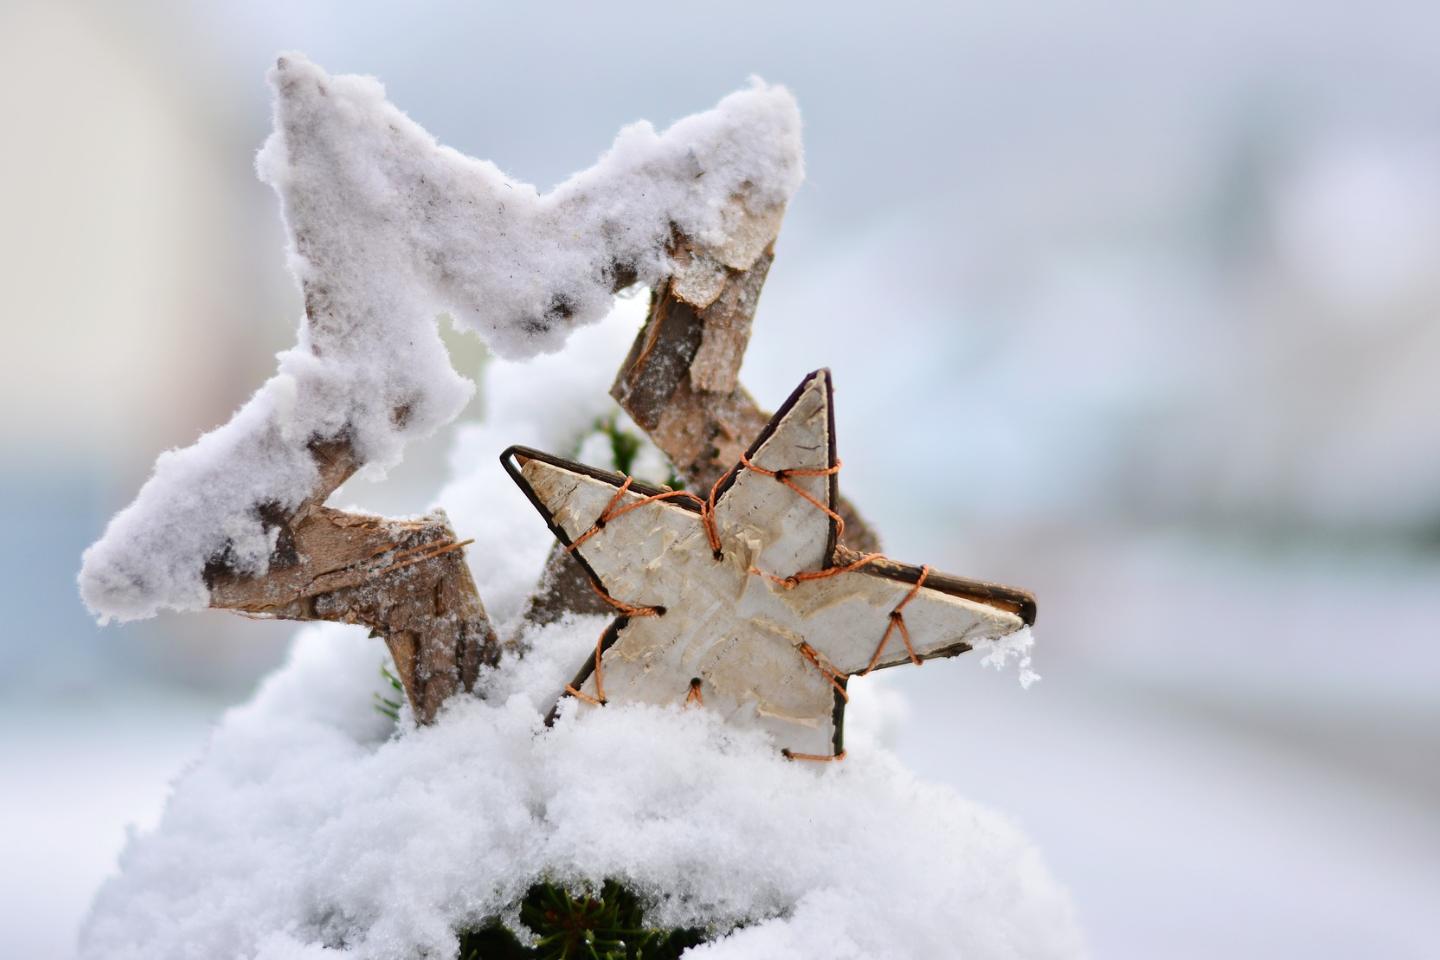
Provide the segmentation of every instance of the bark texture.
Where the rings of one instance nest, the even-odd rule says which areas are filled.
[[[323,620],[364,625],[386,641],[418,722],[430,723],[447,697],[473,688],[480,665],[497,661],[500,648],[456,538],[443,511],[412,521],[345,512],[324,506],[324,500],[360,466],[349,445],[342,441],[311,446],[322,478],[312,496],[290,514],[261,510],[275,530],[276,542],[267,574],[256,577],[237,573],[220,558],[206,570],[212,607],[263,617],[296,620]]]
[[[611,395],[671,461],[689,489],[702,495],[735,463],[771,419],[739,381],[739,372],[749,340],[760,293],[774,257],[773,244],[782,212],[751,216],[737,200],[736,212],[751,226],[741,239],[720,252],[703,250],[682,235],[674,239],[675,272],[652,292],[649,315],[611,389]],[[551,622],[568,613],[607,613],[613,610],[596,595],[579,564],[559,546],[553,547],[526,618],[537,623]],[[837,509],[845,519],[844,546],[861,552],[879,552],[880,539],[855,508],[843,495]]]

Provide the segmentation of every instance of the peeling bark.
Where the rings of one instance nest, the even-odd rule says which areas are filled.
[[[771,419],[739,382],[739,372],[749,340],[760,293],[774,257],[773,244],[783,210],[752,217],[738,200],[732,207],[749,227],[736,233],[745,239],[719,251],[705,251],[681,235],[674,240],[675,272],[652,292],[649,314],[611,389],[611,395],[667,456],[692,491],[703,493],[734,464]],[[579,564],[558,547],[552,549],[526,617],[532,623],[549,623],[568,613],[609,613],[612,609],[596,596]],[[881,540],[850,502],[841,496],[837,508],[846,521],[842,546],[862,552],[879,552]]]
[[[745,268],[724,267],[723,282],[713,296],[693,297],[697,288],[710,294],[710,286],[690,279],[696,269],[709,274],[710,262],[696,268],[697,256],[688,253],[689,243],[681,237],[675,276],[654,290],[649,316],[611,390],[611,394],[669,458],[692,490],[704,492],[735,463],[771,418],[739,382],[739,374],[763,284],[774,257],[772,242]],[[838,510],[846,520],[844,546],[864,552],[879,551],[879,539],[852,504],[841,497]]]
[[[473,690],[481,664],[496,664],[501,648],[463,556],[463,549],[442,510],[412,521],[344,512],[323,505],[326,499],[364,464],[345,438],[311,442],[310,449],[319,473],[312,495],[289,513],[275,505],[256,505],[275,539],[267,573],[257,577],[238,572],[220,555],[204,571],[212,607],[257,617],[306,621],[320,620],[362,625],[385,640],[418,723],[431,723],[448,697]],[[303,284],[308,324],[315,330],[333,324],[328,289],[314,280]],[[397,425],[403,425],[411,410],[403,405],[391,413]],[[310,237],[303,232],[296,235],[297,249],[309,250]]]
[[[447,697],[473,688],[481,663],[494,664],[501,650],[455,536],[443,511],[410,521],[344,512],[323,505],[325,499],[360,466],[348,443],[334,442],[311,446],[321,477],[314,494],[292,513],[270,516],[276,539],[268,573],[258,577],[239,574],[218,558],[206,571],[212,607],[260,617],[306,621],[323,620],[363,625],[385,639],[418,722],[431,723]]]

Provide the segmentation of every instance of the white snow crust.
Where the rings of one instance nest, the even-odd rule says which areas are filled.
[[[982,665],[1003,671],[1012,658],[1016,663],[1018,681],[1022,687],[1027,689],[1042,678],[1032,667],[1032,651],[1034,640],[1032,630],[1028,626],[1011,634],[999,638],[977,637],[971,645],[974,655],[978,657]]]
[[[544,627],[524,660],[507,660],[486,679],[488,699],[458,698],[432,727],[394,726],[371,708],[384,646],[331,624],[305,628],[284,668],[220,724],[204,757],[179,780],[156,832],[132,838],[121,859],[121,874],[104,885],[82,934],[82,957],[108,960],[198,958],[453,958],[456,928],[512,913],[528,885],[542,875],[576,887],[618,877],[646,898],[648,922],[738,930],[688,954],[700,958],[1050,958],[1084,954],[1070,904],[1024,836],[1003,818],[908,774],[872,736],[892,694],[870,678],[854,683],[849,759],[832,765],[785,761],[763,735],[727,727],[704,711],[637,707],[567,713],[548,731],[541,720],[556,691],[592,645],[605,619],[591,616]]]
[[[559,348],[574,329],[602,318],[620,281],[654,282],[669,271],[666,248],[674,227],[708,246],[752,247],[757,239],[743,233],[736,203],[762,217],[784,206],[803,177],[798,110],[787,91],[758,82],[660,133],[644,122],[626,127],[596,164],[544,194],[483,162],[444,147],[386,100],[381,84],[367,77],[331,76],[298,55],[286,55],[270,75],[276,91],[275,130],[256,160],[259,175],[277,191],[291,239],[289,266],[305,292],[307,314],[294,347],[280,354],[277,372],[231,420],[190,447],[162,454],[134,502],[114,517],[101,539],[86,552],[79,578],[82,598],[98,617],[124,620],[207,605],[203,566],[221,554],[240,572],[263,573],[273,544],[258,510],[265,505],[291,510],[311,492],[317,475],[307,446],[316,438],[347,437],[372,476],[399,462],[406,440],[429,435],[459,414],[474,386],[452,368],[436,327],[442,313],[477,334],[499,355],[518,359]]]

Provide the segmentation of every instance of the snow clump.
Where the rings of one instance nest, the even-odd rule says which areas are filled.
[[[276,529],[263,516],[292,510],[314,491],[319,476],[309,447],[315,440],[345,440],[373,477],[400,461],[406,441],[429,435],[460,413],[474,385],[453,369],[436,326],[445,313],[503,357],[523,358],[558,349],[575,329],[604,317],[618,287],[654,283],[671,271],[667,249],[676,229],[707,247],[758,251],[771,238],[754,235],[754,221],[774,222],[803,177],[798,111],[788,91],[756,82],[704,113],[683,119],[661,134],[644,121],[626,127],[596,164],[544,194],[484,162],[446,148],[386,100],[382,86],[373,78],[329,75],[299,55],[286,55],[272,71],[276,128],[256,160],[259,174],[278,194],[291,240],[288,263],[304,293],[306,314],[296,346],[280,354],[277,373],[228,422],[187,448],[163,453],[134,502],[113,518],[101,539],[86,552],[79,579],[83,600],[100,619],[132,619],[207,606],[204,566],[221,555],[236,572],[259,575],[267,569]]]

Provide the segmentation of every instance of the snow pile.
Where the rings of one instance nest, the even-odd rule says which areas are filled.
[[[280,355],[278,371],[230,421],[186,449],[162,454],[149,481],[85,556],[79,582],[85,603],[100,617],[128,619],[207,605],[204,564],[222,554],[240,572],[263,573],[273,544],[261,508],[293,509],[313,490],[317,477],[308,446],[316,438],[346,437],[374,475],[400,460],[406,440],[426,436],[455,417],[474,387],[452,369],[437,330],[437,316],[445,312],[503,356],[522,358],[558,348],[574,328],[603,317],[618,285],[654,282],[668,271],[666,245],[675,227],[705,245],[755,253],[771,238],[757,236],[736,205],[770,223],[802,179],[798,113],[788,92],[758,83],[660,134],[644,122],[625,128],[598,163],[544,195],[483,162],[445,148],[386,100],[380,83],[364,77],[331,77],[299,56],[286,56],[270,76],[277,92],[274,133],[258,157],[259,175],[277,190],[292,239],[289,264],[305,293],[307,315],[296,346]]]
[[[541,720],[555,692],[593,643],[603,619],[581,618],[539,630],[531,654],[487,676],[488,700],[455,700],[433,727],[391,729],[369,702],[384,648],[336,625],[306,628],[287,667],[268,681],[252,703],[228,714],[201,761],[180,779],[157,831],[132,839],[121,859],[122,874],[104,886],[82,935],[82,956],[107,960],[189,958],[454,957],[455,930],[506,914],[538,876],[576,885],[619,878],[647,900],[647,922],[739,930],[691,953],[703,958],[1070,957],[1084,953],[1068,899],[1048,874],[1033,846],[1007,821],[943,789],[915,781],[864,729],[876,716],[872,678],[854,683],[850,759],[836,765],[786,762],[763,736],[726,727],[704,711],[621,708],[566,714],[548,731]]]

